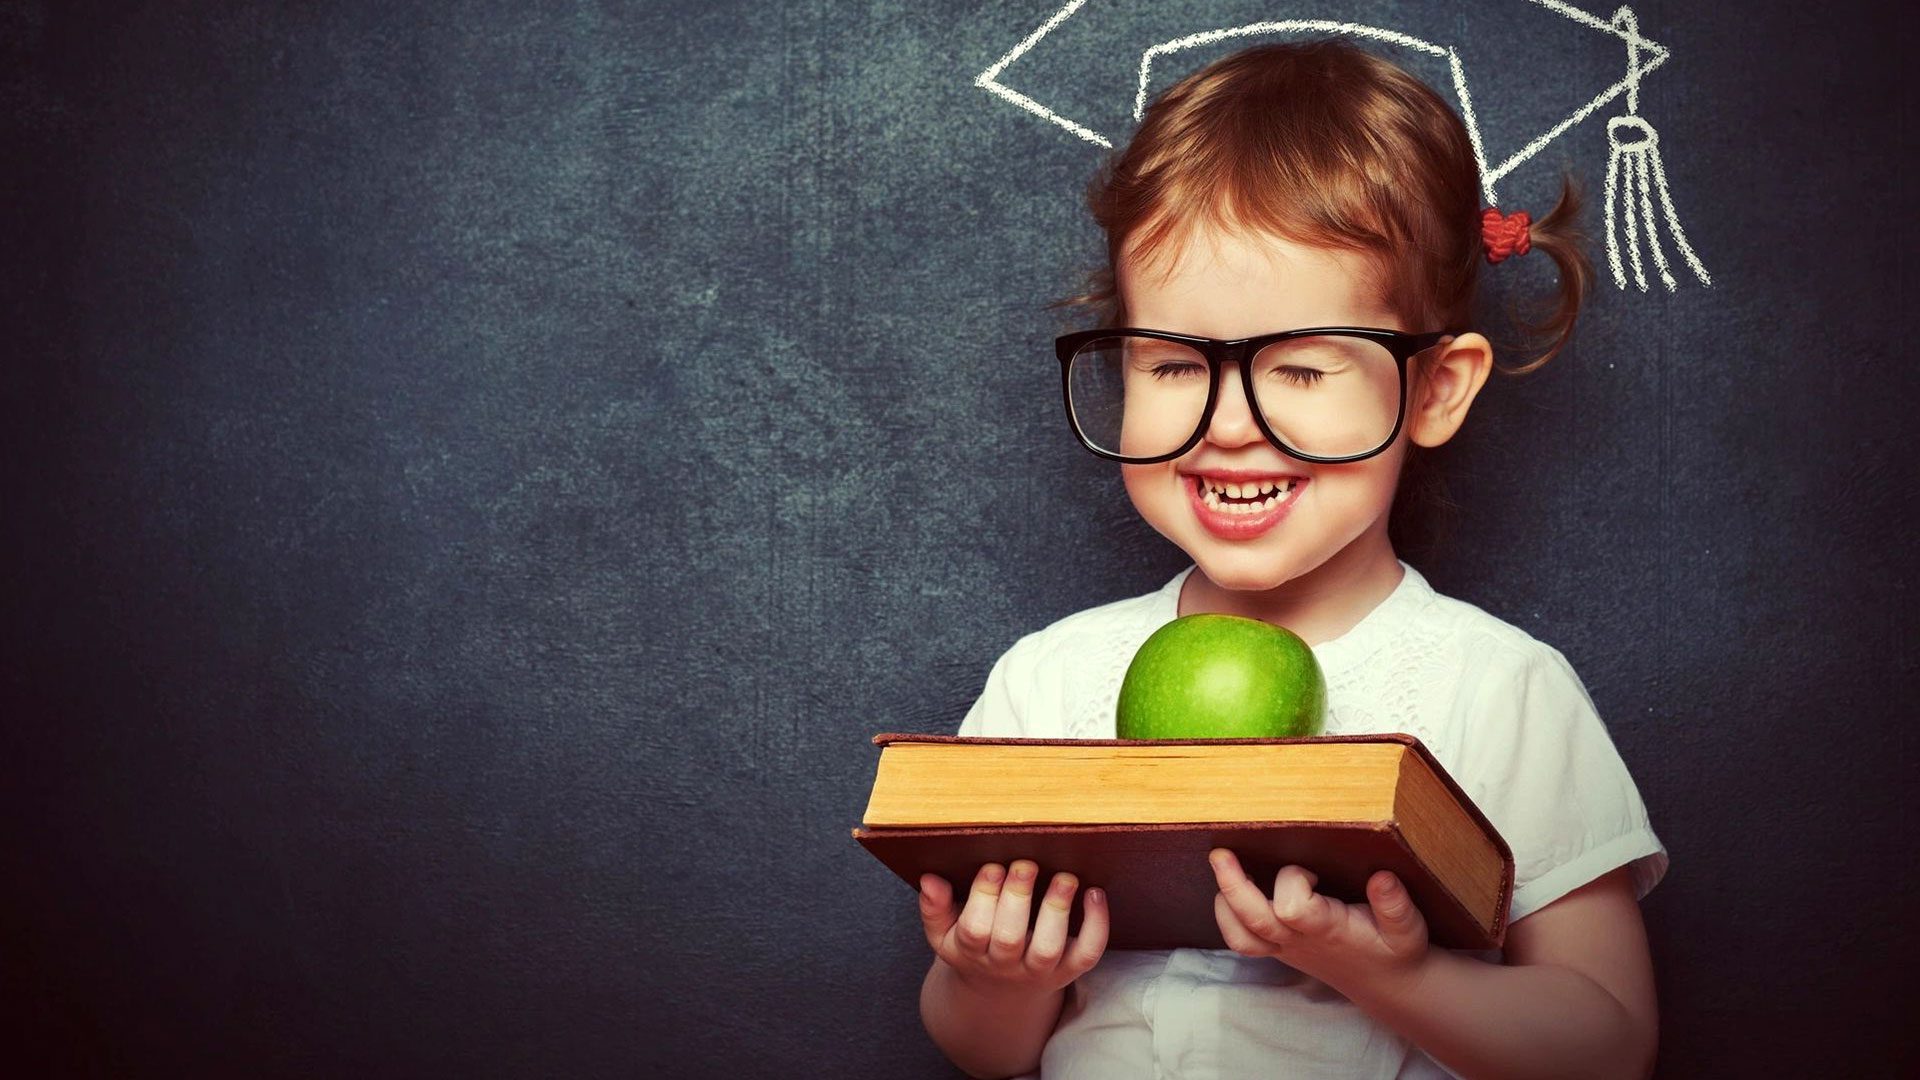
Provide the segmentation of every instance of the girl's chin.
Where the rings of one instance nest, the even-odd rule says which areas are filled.
[[[1193,557],[1201,572],[1218,587],[1234,591],[1267,591],[1280,587],[1295,577],[1295,569],[1288,561],[1276,559],[1273,553],[1250,550],[1241,550],[1226,555],[1204,551]]]
[[[1229,576],[1223,577],[1208,573],[1208,578],[1217,587],[1228,592],[1255,593],[1270,592],[1283,586],[1289,579],[1284,576],[1263,575],[1259,576]]]

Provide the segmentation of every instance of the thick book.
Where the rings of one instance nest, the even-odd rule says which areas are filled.
[[[1213,847],[1233,849],[1252,880],[1270,894],[1279,869],[1295,863],[1319,875],[1316,890],[1347,902],[1365,902],[1365,881],[1380,869],[1394,872],[1404,883],[1429,926],[1430,940],[1442,947],[1477,950],[1502,947],[1513,888],[1513,854],[1496,829],[1418,739],[1405,733],[1268,739],[1068,740],[881,733],[871,739],[881,750],[870,800],[854,838],[917,892],[921,874],[935,873],[953,884],[956,904],[964,904],[980,865],[1029,858],[1039,864],[1036,897],[1059,870],[1079,878],[1068,931],[1079,933],[1085,889],[1100,886],[1109,894],[1110,949],[1227,948],[1215,919],[1213,898],[1219,889],[1206,856]]]

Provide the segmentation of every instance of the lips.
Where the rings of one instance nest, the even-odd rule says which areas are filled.
[[[1311,481],[1304,477],[1294,477],[1293,489],[1278,500],[1271,509],[1257,512],[1239,512],[1215,509],[1206,503],[1203,490],[1207,479],[1234,480],[1242,483],[1259,479],[1280,479],[1286,474],[1230,473],[1181,474],[1190,504],[1202,526],[1215,536],[1227,540],[1247,540],[1260,536],[1276,526],[1283,520]]]

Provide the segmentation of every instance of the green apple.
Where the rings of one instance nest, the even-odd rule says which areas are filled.
[[[1318,736],[1324,729],[1326,701],[1325,679],[1311,648],[1295,633],[1264,621],[1221,613],[1199,613],[1174,619],[1147,637],[1129,665],[1119,693],[1116,720],[1118,739],[1257,738]]]

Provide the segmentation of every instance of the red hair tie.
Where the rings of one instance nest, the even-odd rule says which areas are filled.
[[[1504,215],[1497,208],[1489,207],[1482,211],[1481,230],[1487,259],[1490,264],[1496,264],[1510,256],[1524,255],[1530,250],[1531,242],[1529,230],[1530,218],[1526,211],[1517,211],[1510,215]]]

